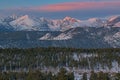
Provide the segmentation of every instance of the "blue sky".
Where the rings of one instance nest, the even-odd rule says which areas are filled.
[[[118,1],[120,0],[0,0],[0,9],[10,8],[15,7],[24,7],[37,6],[45,5],[49,4],[53,4],[67,2],[94,2],[105,1],[109,1],[107,2],[111,1],[115,1],[113,2]]]
[[[51,18],[62,18],[66,16],[69,16],[77,18],[83,18],[83,19],[91,17],[101,17],[115,15],[119,15],[120,13],[119,6],[120,8],[120,0],[0,0],[0,16],[7,15],[17,14],[22,15],[28,14],[34,16],[46,17]]]

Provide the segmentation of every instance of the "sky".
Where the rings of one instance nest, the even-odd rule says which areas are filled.
[[[114,15],[120,15],[120,0],[0,0],[0,16],[6,16],[14,14],[19,15],[26,15],[26,14],[28,15],[40,17],[55,18],[64,18],[66,16],[74,17],[80,19],[84,19],[92,17],[102,17]]]

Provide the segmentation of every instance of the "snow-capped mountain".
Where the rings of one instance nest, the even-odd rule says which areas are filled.
[[[34,31],[34,28],[32,28],[35,24],[35,22],[31,19],[27,16],[29,15],[25,15],[25,16],[20,17],[17,19],[11,22],[10,21],[10,25],[14,27],[14,29],[18,31],[21,30],[32,30],[33,29]]]
[[[15,20],[11,22],[10,23],[10,24],[15,30],[20,31],[26,31],[24,30],[29,31],[49,31],[50,29],[48,26],[48,21],[47,23],[48,20],[44,18],[39,18],[41,19],[36,18],[32,18],[27,15],[23,16],[22,16]]]
[[[6,30],[6,28],[9,32],[9,30],[12,31],[10,30],[17,31],[64,31],[68,30],[72,28],[81,27],[120,27],[120,18],[119,14],[118,16],[112,16],[108,18],[105,18],[104,20],[101,18],[91,18],[87,20],[81,20],[69,17],[66,17],[62,19],[51,19],[43,18],[43,17],[41,18],[31,17],[27,15],[21,16],[19,17],[14,15],[12,16],[0,19],[0,29],[1,29],[0,31],[2,31],[2,29]]]
[[[69,17],[65,17],[62,21],[64,21],[62,23],[61,30],[67,30],[71,28],[75,28],[79,26],[80,20],[73,18]]]

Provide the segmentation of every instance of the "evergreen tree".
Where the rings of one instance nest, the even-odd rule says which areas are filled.
[[[74,80],[74,73],[68,73],[67,76],[67,80]]]
[[[58,80],[67,80],[67,76],[66,73],[67,73],[66,69],[62,68],[59,70],[58,76]]]
[[[83,73],[83,77],[82,80],[87,80],[87,73]]]
[[[93,70],[91,73],[90,80],[99,80],[97,79],[97,75],[96,72],[95,74]]]
[[[116,79],[114,80],[120,80],[120,73],[116,73]]]

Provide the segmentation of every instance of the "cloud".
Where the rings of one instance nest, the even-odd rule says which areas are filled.
[[[119,8],[120,6],[120,1],[113,1],[109,2],[70,2],[64,3],[54,4],[37,7],[33,7],[29,9],[31,10],[42,11],[49,12],[53,12],[64,11],[79,10],[85,10],[89,9],[87,10],[92,9],[100,9],[104,8],[102,9],[107,8]]]

